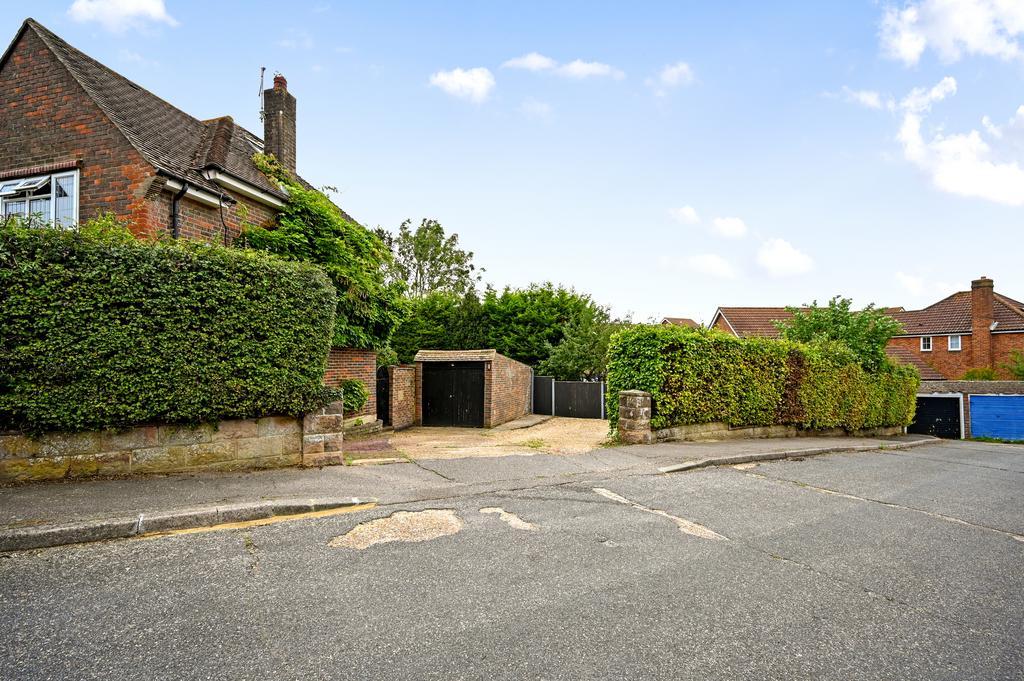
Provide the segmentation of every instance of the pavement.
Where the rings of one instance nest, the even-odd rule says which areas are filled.
[[[743,440],[709,443],[668,443],[646,446],[604,448],[574,456],[535,454],[481,458],[476,457],[424,459],[382,466],[330,467],[319,469],[284,469],[243,473],[221,473],[38,483],[0,488],[0,551],[20,550],[90,541],[124,538],[152,532],[250,520],[293,512],[298,513],[373,502],[387,503],[442,498],[552,479],[566,480],[604,472],[656,473],[793,456],[808,456],[834,451],[856,451],[918,446],[932,439],[924,436],[906,436],[891,438],[803,438],[768,440]]]
[[[602,450],[568,470],[556,467],[580,457],[553,457],[534,478],[523,478],[522,456],[476,462],[501,467],[489,481],[468,461],[445,461],[434,471],[411,465],[320,472],[340,481],[347,475],[417,476],[439,496],[409,501],[427,490],[396,486],[371,509],[262,526],[21,551],[0,555],[0,678],[149,679],[155,678],[286,679],[1021,679],[1024,668],[1024,446],[930,441],[907,450],[876,449],[658,473],[657,468],[696,458],[699,450],[686,444]],[[301,484],[280,472],[268,475],[279,491]],[[741,448],[758,453],[770,443],[758,440]],[[231,494],[241,483],[223,483],[218,494]]]

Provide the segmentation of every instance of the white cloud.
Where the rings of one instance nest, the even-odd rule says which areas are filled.
[[[977,198],[1012,206],[1024,206],[1024,170],[1009,148],[995,149],[983,139],[980,131],[972,130],[966,133],[943,134],[939,132],[927,139],[923,130],[924,117],[933,104],[956,92],[956,81],[948,76],[930,90],[916,88],[899,103],[904,115],[897,138],[903,149],[904,157],[930,176],[933,184],[940,190],[961,196]],[[1024,131],[1024,113],[1019,109],[1007,128]],[[988,133],[995,139],[1002,138],[1002,129],[997,128],[999,134]]]
[[[740,238],[744,236],[748,230],[744,221],[736,217],[719,217],[712,220],[712,231],[720,236],[728,238]]]
[[[513,68],[522,69],[535,72],[553,69],[557,66],[557,62],[551,58],[535,52],[531,52],[522,56],[505,61],[501,66],[504,68]]]
[[[696,209],[691,206],[687,205],[679,208],[673,208],[670,212],[674,220],[682,224],[687,224],[691,225],[700,223],[700,219]]]
[[[430,78],[430,84],[439,88],[453,96],[479,103],[485,101],[495,86],[495,78],[489,69],[482,67],[468,69],[457,68],[449,71],[440,71],[433,74]]]
[[[855,90],[843,85],[842,92],[843,98],[847,101],[852,102],[871,109],[881,109],[883,106],[882,96],[877,92],[868,90]]]
[[[660,97],[666,95],[669,89],[692,84],[696,78],[692,68],[685,62],[680,61],[675,63],[664,66],[657,77],[646,79],[645,84],[655,89],[655,94]]]
[[[526,97],[521,104],[519,108],[520,112],[529,117],[541,119],[550,116],[552,109],[549,103],[530,97]]]
[[[556,70],[557,74],[576,79],[583,79],[591,77],[610,77],[616,80],[622,80],[625,76],[624,72],[607,64],[599,62],[589,62],[578,59],[560,66]]]
[[[109,31],[120,33],[129,28],[142,27],[150,23],[163,23],[173,27],[178,25],[178,21],[168,14],[163,0],[74,0],[68,10],[68,14],[72,20],[83,23],[96,22]]]
[[[936,296],[945,297],[961,289],[957,285],[942,281],[930,279],[922,275],[916,275],[898,271],[895,275],[896,280],[907,292],[911,297],[923,299],[927,298],[933,301]]]
[[[300,49],[309,50],[313,48],[315,43],[311,35],[307,32],[303,30],[289,29],[285,37],[277,41],[278,46],[287,49]]]
[[[1024,4],[1018,0],[913,0],[900,9],[890,6],[885,9],[881,23],[880,35],[883,53],[910,66],[916,64],[927,49],[933,49],[944,62],[958,61],[964,54],[988,56],[1006,60],[1021,58],[1024,54],[1018,39],[1024,32]]]
[[[720,256],[713,254],[699,254],[687,257],[685,263],[688,269],[694,272],[722,279],[731,279],[737,276],[736,270],[731,263]]]
[[[764,242],[758,252],[756,257],[757,263],[773,276],[780,277],[801,274],[810,271],[813,267],[813,261],[811,257],[796,248],[786,240],[779,238],[773,238]]]

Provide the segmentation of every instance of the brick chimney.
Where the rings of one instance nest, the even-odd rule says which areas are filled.
[[[993,323],[993,311],[994,285],[992,280],[983,276],[976,280],[972,281],[971,300],[972,330],[972,365],[977,368],[989,368],[993,366],[992,350],[991,327]]]
[[[275,74],[273,82],[273,88],[265,90],[263,103],[264,111],[264,142],[265,152],[273,154],[282,165],[294,175],[296,168],[296,98],[288,92],[286,79],[281,74]]]

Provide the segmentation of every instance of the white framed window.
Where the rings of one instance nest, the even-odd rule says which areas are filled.
[[[932,336],[922,336],[920,339],[920,348],[922,352],[932,352]]]
[[[947,343],[948,351],[953,352],[957,352],[961,351],[961,335],[951,335],[947,337]]]
[[[0,217],[18,216],[64,227],[76,226],[78,219],[79,176],[77,169],[46,175],[0,180]]]

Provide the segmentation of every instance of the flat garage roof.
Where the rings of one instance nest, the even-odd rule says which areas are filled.
[[[422,350],[417,353],[414,358],[414,362],[471,362],[490,361],[494,360],[498,353],[493,349],[484,349],[482,350],[453,350],[449,351],[441,350]]]

